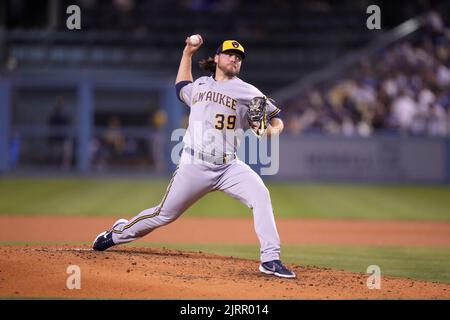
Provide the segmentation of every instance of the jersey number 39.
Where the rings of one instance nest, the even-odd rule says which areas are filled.
[[[223,114],[216,114],[216,119],[217,119],[216,123],[215,128],[220,130],[224,129],[226,123],[226,129],[234,129],[236,124],[236,115],[229,115],[227,116]]]

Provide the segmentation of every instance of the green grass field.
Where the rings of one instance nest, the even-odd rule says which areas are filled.
[[[302,266],[311,265],[355,272],[366,273],[368,265],[379,265],[382,274],[386,275],[431,281],[450,283],[450,250],[444,248],[414,247],[416,248],[400,247],[355,246],[321,245],[284,245],[282,249],[282,257],[284,261]],[[172,248],[206,252],[227,256],[229,256],[259,260],[259,250],[258,246],[228,245],[218,245],[194,244],[186,245],[176,244],[168,245],[159,244],[160,247]]]
[[[296,218],[392,220],[413,220],[450,221],[450,186],[437,186],[345,184],[305,184],[267,183],[277,217]],[[45,179],[11,178],[1,178],[0,183],[0,215],[93,215],[130,216],[159,203],[167,187],[168,180],[144,180],[63,178]],[[341,246],[337,245],[283,245],[282,250],[282,257],[285,261],[301,265],[312,265],[365,273],[368,266],[374,264],[380,266],[382,274],[417,279],[450,283],[450,250],[446,247]],[[219,192],[214,192],[199,201],[184,214],[192,216],[235,217],[248,217],[252,214],[249,209],[235,200]],[[203,244],[151,244],[155,246],[208,252],[222,255],[254,259],[258,259],[258,246]]]
[[[313,184],[267,183],[272,199],[273,206],[277,217],[302,218],[333,218],[405,220],[427,220],[450,221],[450,186],[411,186],[389,185]],[[157,205],[163,197],[168,181],[164,180],[86,179],[79,178],[57,179],[2,178],[0,182],[0,214],[19,215],[39,215],[43,214],[60,215],[132,215],[144,209]],[[244,217],[252,214],[246,206],[220,192],[213,192],[204,197],[186,212],[187,215],[194,216]]]

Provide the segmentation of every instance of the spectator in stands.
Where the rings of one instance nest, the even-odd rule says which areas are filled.
[[[440,104],[434,104],[430,109],[430,117],[428,129],[428,134],[431,136],[447,136],[449,133],[449,118],[448,114]]]
[[[152,114],[151,118],[151,122],[152,126],[155,130],[152,135],[150,140],[151,150],[151,154],[155,168],[157,172],[162,173],[166,169],[165,160],[165,146],[167,143],[167,137],[164,131],[167,123],[167,116],[166,112],[162,109],[158,109]]]
[[[109,28],[116,28],[122,31],[130,31],[136,28],[135,22],[133,16],[133,11],[135,7],[134,0],[113,0],[113,10],[111,13],[111,17]]]
[[[412,93],[405,90],[401,90],[399,96],[395,98],[392,104],[392,118],[391,124],[395,127],[399,128],[402,133],[407,133],[412,125],[414,116],[415,116],[417,105],[412,95]]]
[[[73,149],[72,142],[69,131],[69,127],[71,122],[69,115],[64,111],[64,99],[61,95],[56,98],[56,103],[48,119],[48,125],[50,128],[50,134],[48,139],[49,149],[49,158],[50,162],[58,164],[61,168],[67,169],[71,167]]]
[[[103,137],[103,145],[105,150],[102,154],[106,157],[106,161],[110,163],[121,158],[125,150],[125,137],[122,131],[120,119],[116,116],[111,116],[108,120],[108,126],[106,131]]]

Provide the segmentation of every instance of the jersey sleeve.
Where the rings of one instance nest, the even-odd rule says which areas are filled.
[[[281,110],[277,107],[275,106],[273,102],[269,100],[268,102],[268,106],[267,110],[268,118],[269,122],[272,118],[280,118],[280,114]]]
[[[190,107],[193,88],[193,82],[189,81],[181,81],[176,84],[176,93],[179,100],[184,103],[188,106]]]

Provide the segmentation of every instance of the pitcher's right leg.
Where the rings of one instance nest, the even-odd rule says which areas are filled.
[[[218,189],[235,198],[253,210],[254,224],[254,228],[260,242],[260,256],[261,262],[265,262],[279,259],[280,255],[280,240],[276,226],[269,192],[261,178],[246,164],[238,159],[228,167],[226,171],[222,176],[218,186]]]
[[[120,226],[112,231],[112,239],[115,244],[121,244],[130,242],[146,235],[155,229],[172,222],[176,219],[195,202],[211,190],[212,183],[208,174],[205,168],[199,165],[187,164],[180,164],[174,173],[161,202],[158,206],[144,210],[132,219],[126,224]]]

